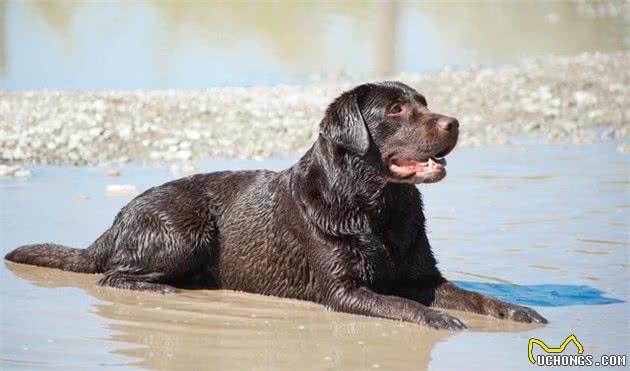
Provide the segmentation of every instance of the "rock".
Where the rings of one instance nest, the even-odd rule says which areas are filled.
[[[107,176],[112,177],[119,177],[120,175],[120,171],[116,169],[109,169],[106,173]]]
[[[586,91],[577,91],[573,93],[573,97],[576,102],[578,106],[589,105],[595,104],[597,102],[597,98],[591,93]]]
[[[17,177],[31,177],[32,175],[30,170],[25,169],[22,169],[15,171],[14,176]]]
[[[183,160],[187,160],[191,158],[192,154],[193,153],[189,150],[182,150],[178,152],[177,151],[176,157],[179,159]]]
[[[31,177],[32,175],[31,171],[20,166],[16,165],[0,165],[0,176],[6,177],[10,176],[19,177]]]
[[[630,143],[628,143],[626,142],[617,147],[617,151],[623,153],[630,153]]]
[[[21,168],[18,166],[4,165],[0,165],[0,176],[13,176],[15,172],[19,170]]]
[[[538,131],[541,127],[542,126],[538,123],[531,123],[527,125],[524,128],[525,131],[528,132]]]
[[[126,184],[111,184],[106,186],[106,193],[112,196],[128,196],[137,194],[138,192],[137,188],[135,186]]]
[[[200,139],[201,135],[198,131],[194,130],[189,130],[187,131],[186,132],[186,137],[191,140],[195,141]]]
[[[602,139],[614,139],[616,135],[616,129],[611,127],[612,128],[607,128],[602,131],[600,136],[601,136]]]
[[[162,159],[164,157],[163,154],[157,151],[152,151],[149,153],[149,157],[151,160],[155,160]]]
[[[189,164],[184,164],[182,167],[182,173],[186,175],[191,175],[195,173],[196,171],[195,167],[193,165]]]
[[[174,176],[185,176],[189,175],[194,174],[196,170],[194,166],[192,164],[188,163],[179,164],[175,163],[170,166],[170,173]]]

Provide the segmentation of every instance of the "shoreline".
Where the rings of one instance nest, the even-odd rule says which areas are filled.
[[[12,165],[93,165],[132,161],[159,162],[186,162],[205,158],[258,159],[301,154],[315,141],[319,122],[328,103],[355,83],[331,83],[297,86],[280,86],[237,88],[217,88],[201,91],[51,92],[0,92],[0,163],[5,169]],[[618,151],[630,153],[630,51],[611,53],[589,53],[565,57],[545,57],[525,60],[515,65],[443,72],[434,74],[404,74],[395,78],[412,86],[427,97],[430,109],[457,117],[461,123],[460,146],[503,145],[524,134],[540,138],[542,143],[589,143],[603,141],[619,144]]]

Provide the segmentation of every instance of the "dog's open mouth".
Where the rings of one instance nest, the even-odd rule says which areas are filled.
[[[391,173],[399,177],[420,176],[424,176],[431,173],[444,172],[446,167],[447,162],[445,158],[434,157],[430,157],[424,161],[394,159],[389,166],[389,169]]]
[[[429,156],[423,159],[414,160],[403,158],[393,158],[389,164],[389,170],[391,174],[399,178],[408,178],[413,176],[418,177],[430,177],[441,174],[445,175],[447,162],[445,156],[449,154],[454,147],[453,145],[431,156]]]

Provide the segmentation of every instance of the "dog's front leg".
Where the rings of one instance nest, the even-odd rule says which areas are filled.
[[[429,308],[417,302],[407,299],[395,296],[389,296],[378,294],[366,288],[354,288],[352,289],[342,289],[334,290],[327,301],[327,306],[336,311],[417,323],[429,326],[438,329],[460,330],[466,328],[466,325],[460,320],[446,313]]]
[[[475,292],[466,290],[457,286],[451,282],[444,280],[432,289],[432,295],[423,294],[425,297],[432,296],[431,305],[440,308],[458,310],[493,316],[493,317],[528,323],[547,323],[548,321],[533,309],[526,307],[505,302],[492,297]]]

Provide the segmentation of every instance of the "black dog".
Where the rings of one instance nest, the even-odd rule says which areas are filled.
[[[87,249],[75,249],[52,244],[22,246],[5,256],[10,261],[88,273],[103,273],[98,284],[111,287],[168,292],[178,287],[200,287],[230,289],[313,301],[339,311],[426,324],[434,328],[461,329],[466,327],[462,321],[432,307],[462,310],[523,322],[547,323],[545,319],[533,310],[459,288],[444,279],[438,269],[427,238],[420,194],[414,184],[437,182],[446,176],[445,157],[456,145],[459,125],[456,119],[429,111],[425,98],[410,87],[397,82],[362,85],[342,94],[328,108],[320,126],[320,135],[312,147],[293,167],[281,172],[261,171],[221,172],[195,175],[152,188],[137,197],[120,211],[111,227]]]

